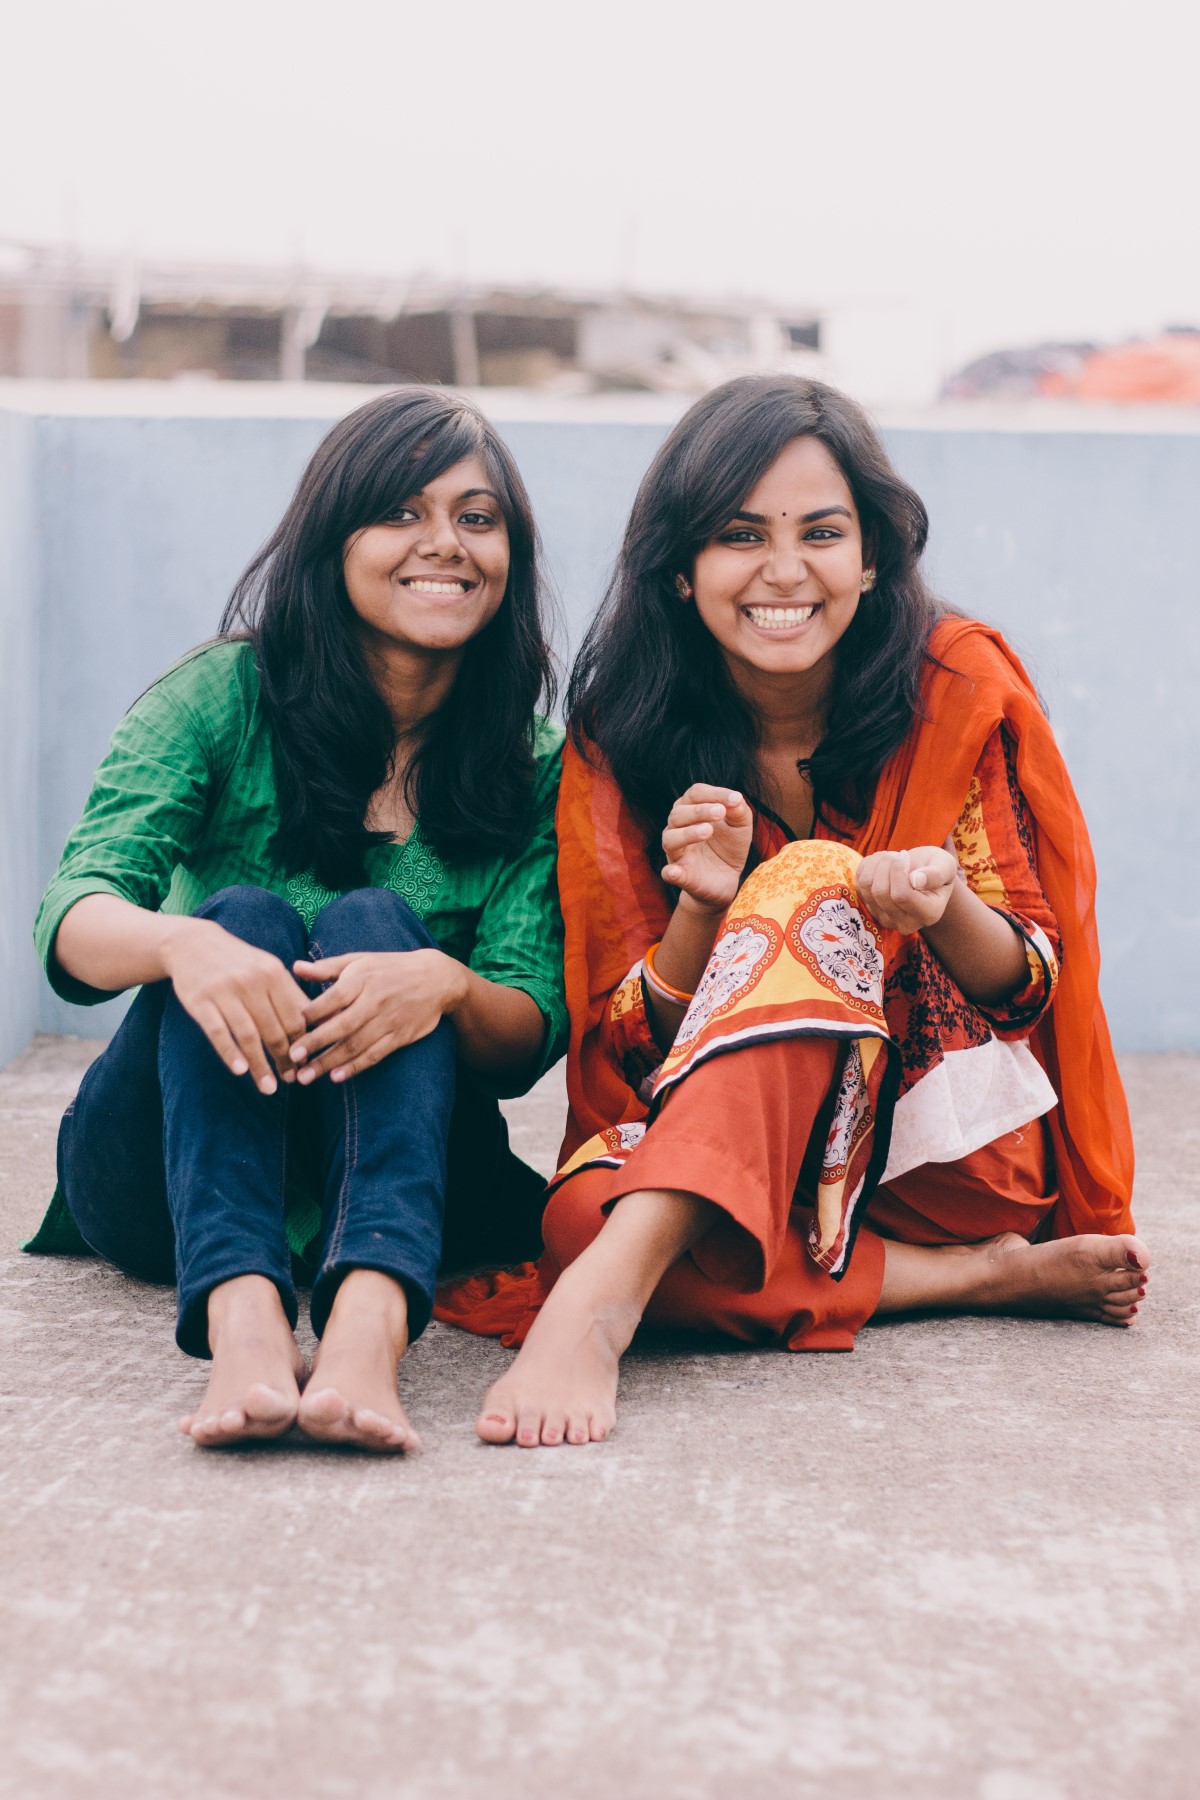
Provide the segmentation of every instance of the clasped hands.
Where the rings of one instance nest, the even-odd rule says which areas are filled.
[[[723,912],[731,904],[740,886],[753,835],[753,812],[743,796],[735,791],[697,782],[674,805],[661,838],[666,862],[661,875],[696,907],[708,912]],[[938,924],[952,896],[960,868],[950,839],[941,847],[926,845],[900,851],[880,851],[861,859],[855,880],[859,899],[879,926],[910,935]]]
[[[467,971],[454,959],[435,948],[396,952],[359,952],[295,964],[290,972],[278,958],[239,939],[214,921],[193,920],[172,947],[167,970],[178,999],[234,1075],[251,1074],[261,1092],[275,1093],[278,1079],[308,1086],[324,1074],[339,1083],[383,1060],[392,1051],[426,1036],[459,1005],[467,990]],[[309,1000],[300,982],[330,984]]]

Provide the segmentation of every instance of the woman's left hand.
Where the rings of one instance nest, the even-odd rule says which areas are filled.
[[[414,951],[353,953],[311,962],[299,961],[292,966],[297,978],[305,982],[328,982],[332,984],[305,1007],[306,1031],[290,1050],[302,1086],[327,1073],[338,1083],[382,1061],[389,1053],[433,1033],[443,1016],[452,1011],[466,992],[467,970],[440,950],[423,949]]]
[[[952,896],[960,868],[956,856],[947,847],[921,846],[909,850],[877,852],[864,858],[859,866],[856,879],[858,895],[878,925],[910,935],[939,923]]]

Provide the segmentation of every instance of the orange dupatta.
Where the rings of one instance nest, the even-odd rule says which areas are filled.
[[[924,713],[880,776],[871,813],[849,840],[861,854],[945,842],[961,812],[976,765],[992,732],[1003,723],[1015,742],[1018,779],[1035,823],[1039,876],[1063,937],[1062,967],[1054,1004],[1030,1040],[1061,1102],[1049,1116],[1061,1195],[1055,1221],[1058,1236],[1096,1230],[1111,1234],[1132,1231],[1133,1146],[1127,1106],[1099,994],[1100,955],[1095,919],[1095,863],[1083,814],[1032,682],[1000,633],[973,621],[948,617],[937,624],[929,649],[945,667],[930,669],[924,693]],[[571,1029],[567,1076],[570,1112],[559,1166],[586,1140],[606,1127],[643,1119],[647,1111],[597,1045],[596,1030],[611,995],[670,921],[670,899],[645,848],[645,836],[609,774],[588,764],[568,741],[558,804],[559,883],[566,928],[565,974]]]
[[[1060,1101],[1047,1118],[1055,1151],[1060,1197],[1054,1219],[1055,1235],[1132,1232],[1133,1144],[1127,1106],[1099,993],[1100,954],[1095,919],[1095,862],[1082,812],[1032,681],[999,632],[968,619],[946,618],[933,629],[929,649],[943,666],[930,668],[924,691],[924,713],[881,773],[871,813],[849,840],[861,854],[945,842],[962,810],[976,765],[993,730],[1004,724],[1015,742],[1017,778],[1034,820],[1039,880],[1058,921],[1064,951],[1054,1003],[1029,1040]],[[558,1166],[605,1127],[644,1120],[647,1109],[600,1047],[598,1028],[614,992],[670,922],[671,901],[647,850],[645,835],[609,773],[586,762],[568,739],[558,803],[559,885],[566,930],[565,979],[571,1026],[567,1075],[569,1115]],[[546,1290],[531,1274],[456,1283],[437,1306],[438,1317],[516,1342]],[[766,855],[784,842],[777,828],[760,818],[755,841]],[[822,825],[815,836],[835,835]]]

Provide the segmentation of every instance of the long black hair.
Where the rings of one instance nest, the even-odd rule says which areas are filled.
[[[365,852],[389,836],[364,827],[368,802],[391,772],[397,743],[389,710],[370,676],[343,576],[344,546],[355,531],[397,518],[403,503],[452,466],[474,455],[481,460],[499,497],[509,536],[510,565],[504,601],[491,621],[466,647],[453,690],[428,725],[407,769],[406,799],[435,849],[450,858],[516,850],[527,825],[534,769],[535,708],[552,700],[555,668],[546,636],[539,542],[526,490],[509,452],[489,422],[463,398],[436,390],[407,388],[381,395],[338,422],[315,451],[280,524],[237,582],[221,620],[221,634],[250,636],[257,660],[262,703],[273,740],[280,811],[274,846],[288,870],[313,870],[326,885],[339,888],[363,882]]]
[[[848,397],[815,380],[751,375],[726,382],[695,403],[662,444],[638,490],[612,581],[575,662],[568,693],[568,716],[575,743],[587,755],[589,742],[601,751],[624,794],[654,831],[660,830],[675,800],[696,780],[728,785],[763,803],[758,723],[732,683],[719,647],[692,606],[680,604],[677,575],[690,572],[697,553],[734,517],[758,481],[792,440],[812,436],[828,448],[851,489],[876,579],[838,645],[826,735],[803,767],[812,784],[816,817],[845,834],[868,815],[879,773],[919,715],[929,633],[939,613],[918,568],[929,525],[920,496],[897,475],[866,412]]]

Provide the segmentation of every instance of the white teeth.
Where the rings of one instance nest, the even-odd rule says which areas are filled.
[[[429,594],[453,594],[460,595],[466,592],[469,584],[461,580],[445,581],[426,579],[413,579],[405,582],[411,591]]]
[[[797,607],[777,607],[749,606],[745,608],[746,614],[757,627],[768,630],[783,630],[806,622],[816,610],[816,604]]]

